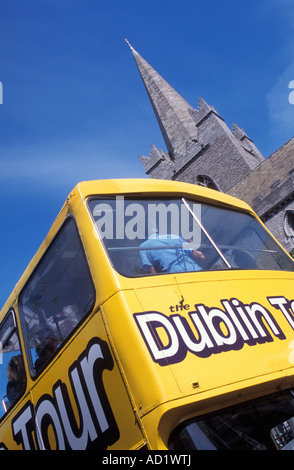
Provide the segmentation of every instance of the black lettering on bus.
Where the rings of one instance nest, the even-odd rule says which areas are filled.
[[[162,366],[181,362],[185,358],[188,351],[201,358],[227,351],[243,349],[245,343],[251,346],[272,342],[274,337],[284,341],[286,337],[274,317],[268,309],[256,302],[249,305],[244,305],[236,299],[226,300],[221,300],[224,310],[216,307],[209,308],[202,304],[195,304],[195,311],[189,312],[190,323],[184,316],[178,314],[167,316],[160,312],[152,311],[136,313],[134,317],[142,336],[154,362]],[[163,344],[158,333],[160,328],[165,330],[168,340],[168,344]]]
[[[70,367],[68,373],[72,392],[78,412],[78,418],[76,420],[67,385],[59,379],[53,386],[52,395],[46,394],[39,399],[35,409],[29,400],[12,422],[14,440],[26,450],[35,449],[35,441],[38,449],[51,449],[51,443],[49,437],[49,429],[51,438],[53,433],[55,442],[53,447],[59,450],[66,449],[87,449],[92,448],[105,449],[119,439],[119,431],[104,387],[102,375],[104,370],[112,370],[114,365],[107,343],[98,338],[93,338],[80,356]]]

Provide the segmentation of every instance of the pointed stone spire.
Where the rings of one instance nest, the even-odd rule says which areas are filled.
[[[193,108],[165,81],[140,55],[130,44],[126,39],[134,57],[152,106],[154,111],[170,156],[174,159],[176,154],[181,154],[185,152],[187,142],[197,140],[197,129],[191,115]]]

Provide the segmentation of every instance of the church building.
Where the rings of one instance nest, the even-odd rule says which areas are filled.
[[[198,109],[195,109],[180,96],[141,56],[134,48],[130,46],[164,139],[166,146],[166,151],[152,145],[150,155],[140,157],[146,173],[149,177],[182,181],[200,185],[230,194],[247,202],[255,211],[286,250],[294,253],[294,137],[266,159],[260,152],[244,130],[234,124],[231,132],[223,119],[213,107],[200,98]]]

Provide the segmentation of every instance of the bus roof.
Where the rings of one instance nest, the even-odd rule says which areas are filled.
[[[84,199],[93,195],[115,195],[119,194],[137,195],[141,196],[145,193],[154,195],[158,195],[164,193],[171,196],[176,194],[186,196],[194,196],[206,201],[216,202],[240,209],[246,210],[252,212],[252,210],[249,205],[239,199],[216,190],[202,187],[194,184],[168,180],[141,178],[143,179],[120,179],[98,180],[80,182],[73,190],[71,194],[78,190]]]

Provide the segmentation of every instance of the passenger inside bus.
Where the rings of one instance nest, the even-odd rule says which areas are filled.
[[[151,273],[160,273],[179,272],[198,271],[202,269],[205,261],[205,255],[200,251],[195,249],[186,241],[182,237],[171,234],[167,234],[161,235],[157,233],[154,233],[144,242],[140,245],[140,253],[143,269]]]
[[[8,381],[6,390],[6,394],[10,407],[22,393],[24,389],[25,385],[25,376],[23,362],[21,355],[16,355],[11,358],[8,365],[7,371]]]
[[[46,364],[46,363],[51,357],[57,349],[59,343],[53,331],[48,329],[39,334],[39,339],[40,343],[36,347],[37,358],[34,365],[36,373]]]
[[[36,350],[37,358],[34,364],[35,371],[38,372],[47,362],[55,352],[64,339],[70,334],[78,323],[77,312],[77,307],[74,305],[70,305],[63,308],[61,312],[51,316],[46,319],[46,323],[35,335],[35,339],[37,342]]]

